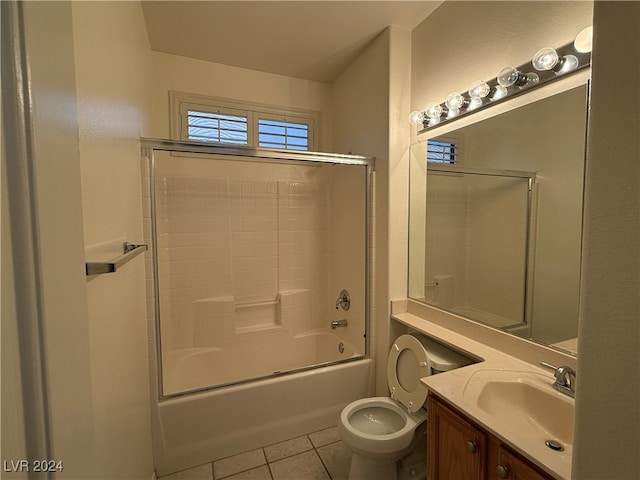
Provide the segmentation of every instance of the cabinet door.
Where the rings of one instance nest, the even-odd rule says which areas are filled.
[[[504,480],[551,480],[552,478],[508,448],[502,444],[497,447],[497,463],[493,465],[489,472],[489,479]]]
[[[487,441],[486,434],[480,430],[464,418],[437,400],[433,397],[429,397],[428,406],[428,471],[430,480],[461,480],[484,480],[486,476],[486,451]]]

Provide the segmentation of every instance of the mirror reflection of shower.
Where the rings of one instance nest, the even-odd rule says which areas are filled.
[[[296,161],[276,162],[253,158],[154,151],[150,175],[155,239],[156,299],[162,375],[161,396],[170,396],[186,392],[239,383],[361,357],[366,354],[367,192],[370,167],[364,163],[348,164]],[[341,317],[334,317],[335,287],[347,286],[354,295],[340,296]]]
[[[433,281],[425,282],[424,297],[428,303],[512,332],[529,328],[526,312],[527,264],[529,240],[531,201],[531,189],[536,175],[524,173],[491,171],[478,172],[439,167],[428,170],[425,237],[426,251],[425,277]]]

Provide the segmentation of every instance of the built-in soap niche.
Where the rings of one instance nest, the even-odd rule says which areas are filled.
[[[273,300],[248,301],[240,302],[231,296],[205,298],[196,300],[194,304],[194,347],[220,347],[252,334],[281,333],[293,336],[311,329],[311,307],[309,289],[298,289],[278,292]]]

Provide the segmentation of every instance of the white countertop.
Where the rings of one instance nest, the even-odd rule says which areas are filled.
[[[545,471],[557,478],[569,479],[571,471],[572,445],[566,445],[564,451],[558,452],[551,450],[538,438],[530,438],[526,433],[514,428],[508,421],[500,421],[488,414],[464,396],[464,390],[473,374],[482,370],[493,370],[534,373],[548,379],[549,391],[553,394],[564,395],[553,390],[552,385],[554,381],[553,373],[546,369],[519,359],[416,315],[406,312],[396,312],[391,316],[396,320],[480,361],[458,369],[420,379],[428,389],[449,403],[505,443],[523,455]]]

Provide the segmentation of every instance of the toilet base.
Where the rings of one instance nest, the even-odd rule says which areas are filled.
[[[397,462],[394,461],[386,463],[381,463],[373,461],[369,458],[355,453],[353,453],[348,478],[348,480],[398,480],[397,469]]]
[[[427,477],[426,454],[426,444],[424,448],[414,452],[399,461],[382,464],[366,457],[353,453],[349,472],[348,480],[425,480]]]

